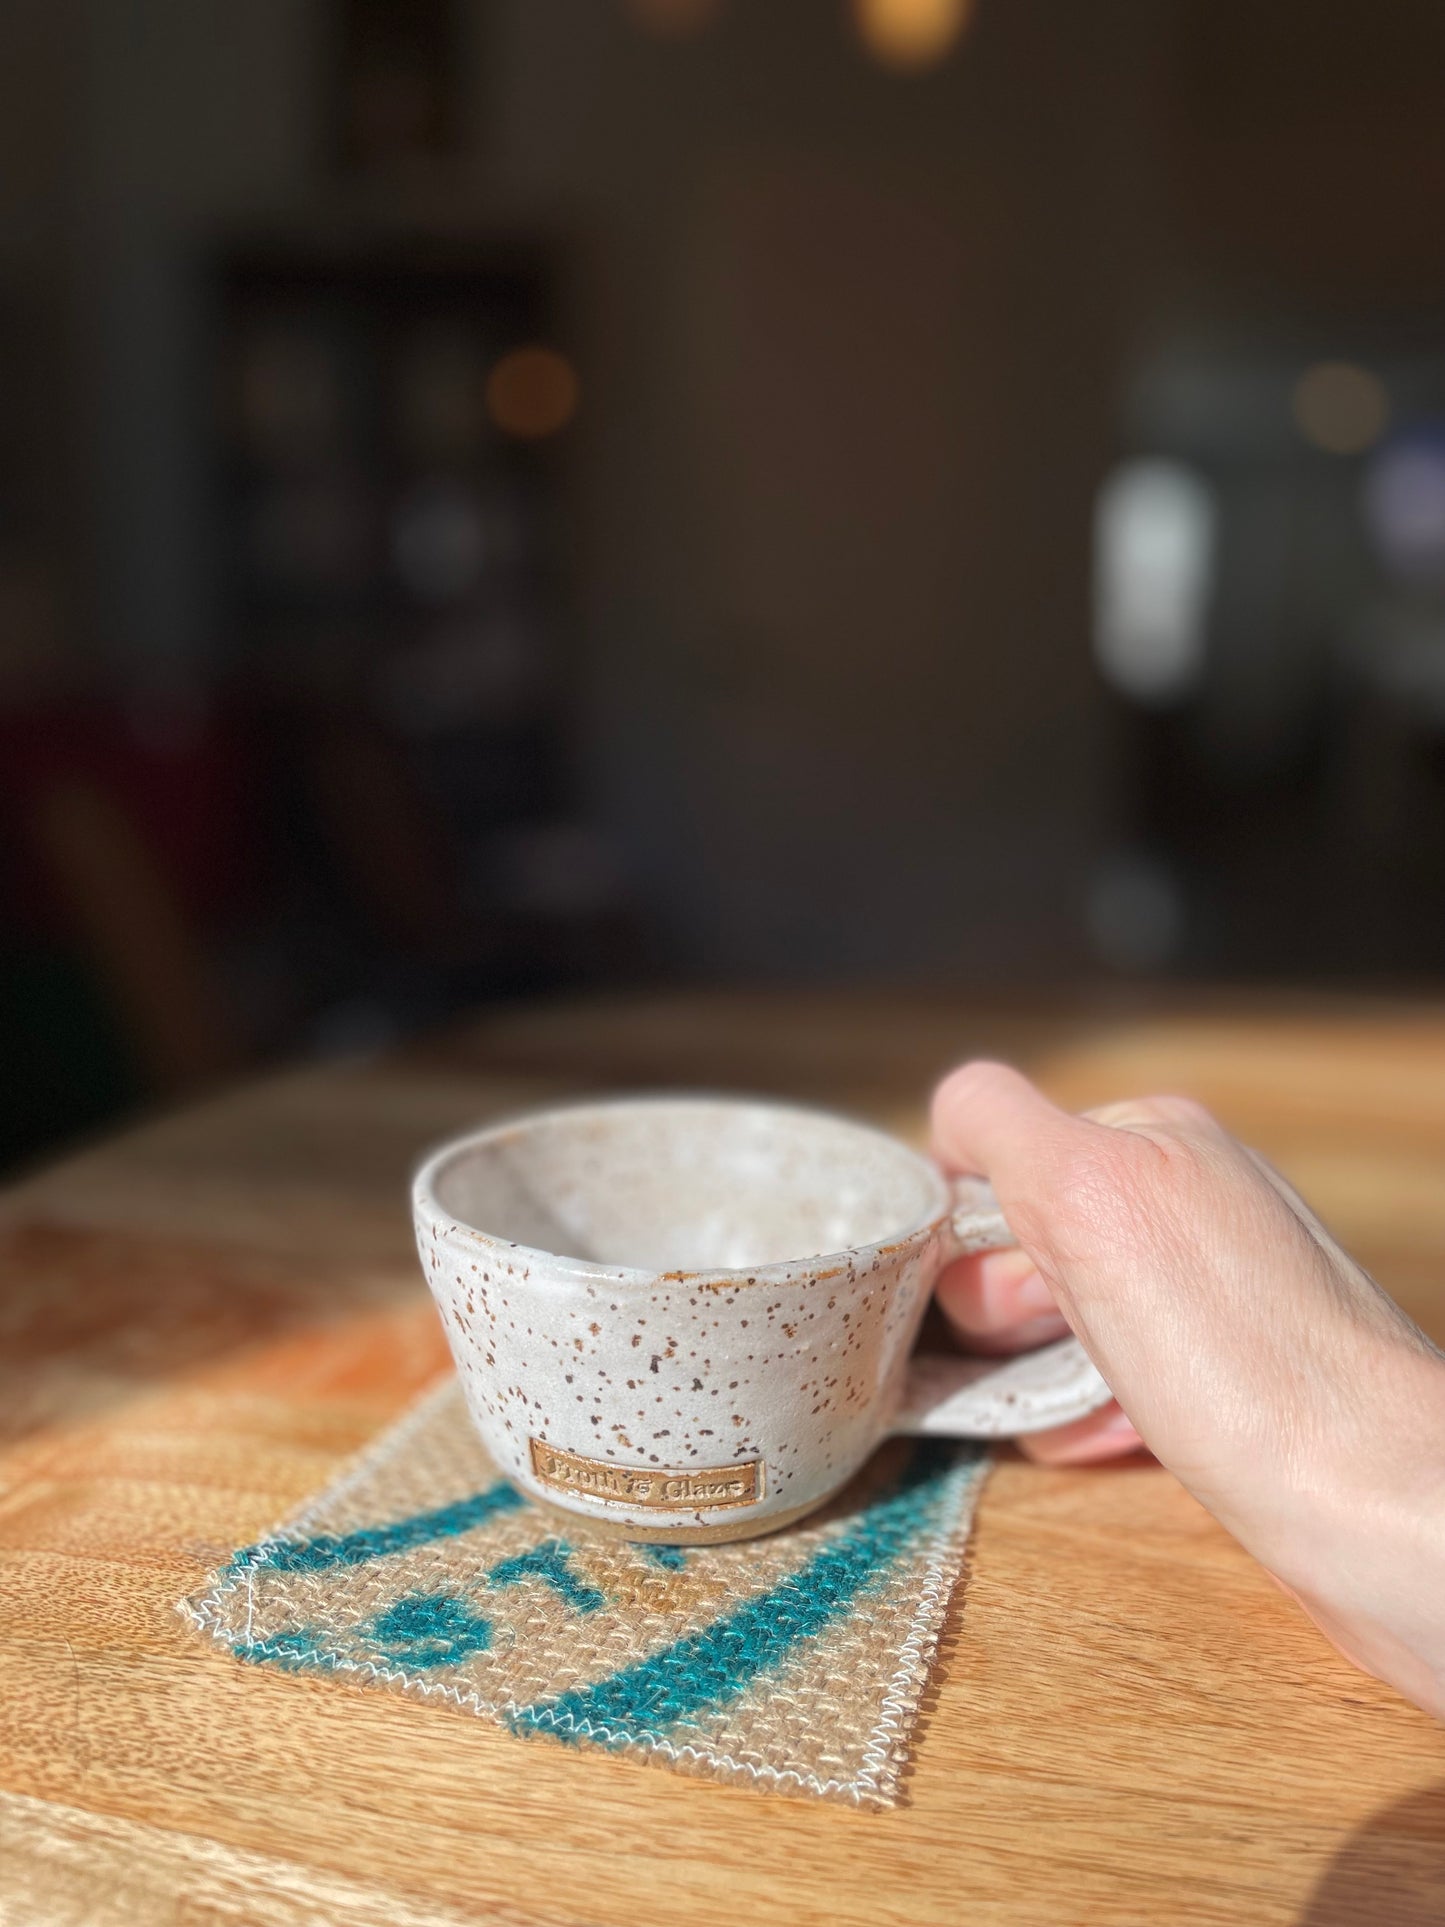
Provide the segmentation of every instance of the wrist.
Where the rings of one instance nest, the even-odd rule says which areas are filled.
[[[1330,1477],[1316,1485],[1292,1562],[1296,1573],[1282,1573],[1307,1610],[1345,1655],[1441,1720],[1445,1718],[1445,1358],[1413,1350],[1392,1362],[1389,1398],[1367,1415],[1355,1440],[1346,1442]]]

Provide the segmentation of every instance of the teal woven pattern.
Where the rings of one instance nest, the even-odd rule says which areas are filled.
[[[787,1532],[733,1546],[685,1548],[636,1545],[568,1530],[499,1479],[471,1428],[454,1381],[448,1381],[380,1439],[303,1513],[259,1545],[241,1549],[182,1610],[245,1663],[308,1671],[445,1701],[503,1724],[516,1734],[586,1748],[635,1749],[682,1770],[862,1803],[894,1801],[936,1641],[960,1567],[986,1457],[975,1447],[895,1442],[824,1512]]]

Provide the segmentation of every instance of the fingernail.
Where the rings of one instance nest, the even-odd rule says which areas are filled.
[[[1119,1408],[1109,1415],[1107,1420],[1098,1426],[1095,1436],[1112,1440],[1117,1440],[1126,1436],[1142,1443],[1139,1433],[1126,1412]]]
[[[1027,1349],[1069,1335],[1070,1328],[1055,1308],[1046,1313],[1014,1322],[1001,1334],[1012,1348]]]
[[[1017,1284],[1012,1295],[1012,1309],[1017,1318],[1030,1318],[1058,1312],[1057,1304],[1047,1284],[1037,1271],[1030,1269]]]

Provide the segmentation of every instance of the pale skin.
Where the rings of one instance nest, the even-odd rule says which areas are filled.
[[[1297,1600],[1340,1652],[1439,1718],[1445,1719],[1445,1357],[1329,1235],[1280,1176],[1189,1099],[1158,1096],[1073,1117],[1054,1106],[1015,1070],[983,1062],[959,1068],[940,1085],[933,1102],[934,1151],[948,1168],[989,1178],[1020,1247],[957,1260],[939,1280],[939,1304],[973,1350],[1015,1351],[1074,1330],[1114,1390],[1117,1402],[1085,1420],[1021,1442],[1029,1455],[1048,1464],[1085,1464],[1148,1448]]]

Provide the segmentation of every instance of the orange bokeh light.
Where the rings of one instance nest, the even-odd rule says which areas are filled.
[[[550,436],[566,426],[576,413],[580,397],[580,381],[574,365],[558,350],[534,343],[506,352],[489,371],[484,394],[489,417],[503,432],[521,439],[538,439]]]
[[[624,0],[624,10],[633,23],[643,30],[663,38],[685,39],[700,34],[713,24],[721,10],[721,0]]]
[[[856,28],[867,51],[882,64],[901,69],[920,69],[938,63],[950,50],[971,21],[975,0],[852,0]]]
[[[1382,380],[1369,369],[1344,361],[1319,362],[1305,370],[1293,388],[1292,408],[1298,430],[1316,447],[1333,454],[1357,454],[1376,443],[1389,420],[1389,398]]]

